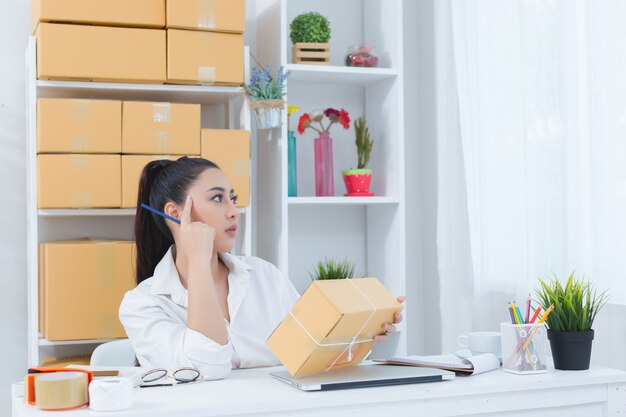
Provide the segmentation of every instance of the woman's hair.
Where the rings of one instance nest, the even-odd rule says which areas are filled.
[[[208,160],[200,158],[189,158],[185,156],[175,161],[169,160],[158,160],[149,162],[143,169],[139,184],[136,216],[134,230],[137,254],[136,261],[136,278],[137,284],[152,276],[156,266],[174,242],[171,232],[165,223],[166,219],[141,207],[142,203],[162,212],[167,202],[183,205],[186,200],[188,190],[202,172],[210,168],[219,168],[216,164]]]

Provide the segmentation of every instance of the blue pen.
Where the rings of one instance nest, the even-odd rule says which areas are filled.
[[[177,219],[166,214],[147,205],[143,203],[140,206],[154,213],[172,221],[177,224],[181,224],[180,220]]]

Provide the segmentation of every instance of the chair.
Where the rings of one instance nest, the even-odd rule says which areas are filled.
[[[90,362],[90,366],[135,366],[136,356],[129,339],[122,339],[100,344],[93,352]]]

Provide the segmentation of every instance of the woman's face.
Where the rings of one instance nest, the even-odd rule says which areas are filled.
[[[236,201],[236,195],[228,178],[221,169],[210,168],[203,171],[189,188],[188,193],[193,201],[191,213],[191,221],[205,223],[215,229],[215,238],[213,248],[214,252],[229,252],[234,248],[239,211],[235,205]],[[173,216],[179,218],[184,206],[175,205],[177,213]]]

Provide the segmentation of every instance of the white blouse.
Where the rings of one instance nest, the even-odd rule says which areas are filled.
[[[142,367],[176,369],[183,367],[193,367],[199,370],[205,379],[221,379],[227,377],[233,368],[247,368],[279,365],[281,363],[266,345],[266,341],[300,296],[289,280],[285,278],[275,266],[259,258],[248,256],[234,256],[225,252],[219,255],[229,270],[228,280],[229,290],[227,301],[231,322],[226,321],[229,338],[227,345],[221,345],[197,331],[187,328],[188,293],[181,283],[171,248],[155,268],[154,276],[143,281],[134,289],[126,293],[119,310],[119,316]]]

